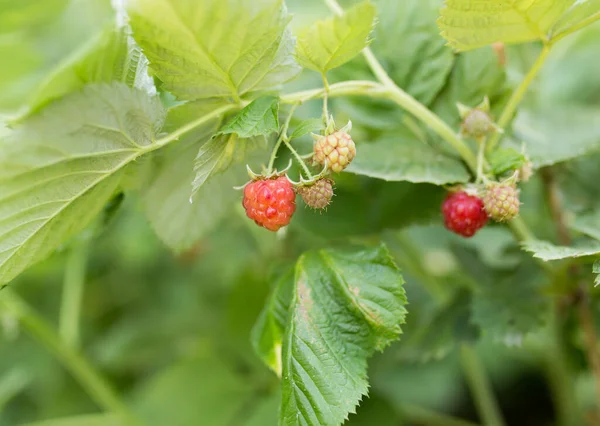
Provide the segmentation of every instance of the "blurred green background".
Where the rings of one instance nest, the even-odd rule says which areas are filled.
[[[347,424],[385,426],[412,424],[404,419],[419,418],[420,410],[436,410],[477,422],[476,410],[468,392],[457,349],[460,342],[475,342],[491,378],[509,425],[554,425],[554,406],[549,386],[552,368],[547,358],[548,336],[540,319],[548,301],[537,301],[541,273],[520,251],[505,228],[491,226],[467,242],[449,235],[440,224],[438,209],[444,191],[433,186],[386,182],[345,174],[338,182],[338,197],[329,212],[319,216],[300,206],[296,220],[282,237],[260,229],[246,219],[240,205],[226,215],[192,250],[174,255],[159,241],[142,213],[135,195],[121,200],[89,229],[47,260],[16,279],[10,286],[56,328],[75,338],[73,342],[150,426],[269,426],[277,424],[278,380],[255,356],[249,341],[251,329],[276,276],[308,248],[351,241],[385,240],[403,270],[409,299],[409,317],[402,340],[370,361],[370,393]],[[114,23],[114,11],[107,0],[0,0],[0,119],[5,122],[19,115],[62,70],[71,66],[74,57]],[[37,422],[38,426],[117,426],[116,419],[96,415],[100,409],[57,359],[8,312],[0,310],[0,426],[13,426]],[[498,71],[497,58],[489,48],[460,66],[441,62],[433,68],[447,67],[441,78],[416,80],[421,68],[414,58],[425,53],[418,38],[397,44],[394,15],[381,17],[382,34],[373,46],[402,87],[412,87],[413,93],[448,120],[456,120],[456,91],[477,103],[487,93],[501,105],[514,81],[519,81],[539,48],[533,44],[508,49],[508,66]],[[530,106],[576,103],[591,108],[600,103],[600,78],[597,71],[600,28],[596,26],[568,39],[555,51],[528,100]],[[470,318],[479,315],[478,325],[505,321],[511,327],[515,318],[485,318],[488,308],[465,289],[471,281],[499,283],[509,281],[526,283],[518,294],[494,294],[495,303],[512,307],[525,297],[530,303],[522,309],[533,316],[537,332],[526,338],[518,332],[482,333]],[[384,102],[335,100],[332,107],[341,122],[350,117],[355,123],[355,139],[369,139],[393,130],[404,115]],[[591,209],[600,198],[596,186],[577,184],[586,171],[597,174],[597,156],[563,168],[561,178],[576,209]],[[535,179],[524,188],[524,215],[539,236],[551,236],[547,213],[540,207],[539,182]],[[578,396],[584,404],[593,404],[593,384],[576,344],[568,355]],[[328,14],[319,0],[287,0],[296,29]],[[85,267],[85,284],[78,323],[63,312],[73,307],[68,282]],[[338,70],[332,80],[361,77],[367,72],[359,59]],[[307,72],[287,90],[320,85],[318,75]],[[320,105],[308,105],[300,111],[306,116],[319,114]],[[447,76],[466,72],[465,82]],[[437,31],[433,19],[427,23],[427,32]],[[482,66],[483,80],[472,70]],[[68,421],[44,421],[70,417]]]

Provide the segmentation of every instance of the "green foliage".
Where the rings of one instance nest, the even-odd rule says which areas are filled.
[[[2,143],[0,150],[0,184],[3,199],[0,230],[2,249],[0,256],[0,283],[8,282],[30,265],[42,260],[67,239],[84,228],[101,210],[117,189],[125,167],[141,155],[154,149],[155,137],[164,119],[164,112],[157,99],[117,83],[110,85],[87,86],[82,92],[73,94],[49,107],[44,114],[33,116],[15,129]]]
[[[330,18],[316,23],[302,32],[298,37],[296,51],[296,58],[301,66],[317,71],[323,74],[330,70],[338,67],[349,61],[363,50],[369,43],[369,35],[373,28],[376,11],[374,6],[369,2],[363,2],[346,11],[343,15]]]
[[[253,101],[232,118],[229,122],[220,129],[217,135],[230,134],[234,133],[243,138],[247,138],[257,136],[267,136],[279,130],[279,120],[278,116],[279,110],[279,102],[278,98],[271,96],[264,96]]]
[[[35,112],[51,101],[59,98],[71,92],[79,90],[87,84],[96,83],[109,83],[114,80],[139,89],[151,91],[154,87],[153,83],[148,83],[149,78],[147,74],[147,60],[142,54],[140,48],[132,42],[125,28],[118,30],[109,28],[83,46],[81,50],[70,56],[54,70],[36,91],[29,102],[30,112]]]
[[[497,150],[496,150],[489,156],[489,160],[492,171],[495,175],[501,175],[507,172],[520,169],[527,162],[527,158],[520,152],[511,148],[502,148]]]
[[[429,105],[445,84],[454,63],[454,56],[451,50],[446,47],[443,39],[439,37],[435,22],[441,4],[441,0],[407,0],[403,1],[389,0],[379,0],[375,2],[378,12],[378,23],[374,34],[373,50],[386,67],[390,75],[398,85],[424,104]]]
[[[121,423],[114,416],[108,415],[87,415],[85,416],[80,416],[69,418],[59,419],[40,422],[32,423],[23,426],[121,426]]]
[[[424,136],[419,137],[406,128],[400,128],[389,135],[384,135],[371,143],[363,143],[359,146],[360,154],[350,166],[348,172],[372,177],[389,181],[407,181],[417,183],[431,183],[439,185],[451,183],[466,182],[469,178],[469,173],[460,161],[441,152],[435,147],[429,144]]]
[[[552,28],[576,0],[538,0],[534,2],[529,0],[491,0],[484,2],[473,0],[446,0],[438,24],[444,38],[446,38],[451,46],[459,50],[468,50],[491,44],[495,42],[514,43],[520,43],[536,40],[547,40]]]
[[[323,250],[306,253],[300,257],[296,265],[293,291],[291,296],[289,312],[285,319],[285,330],[281,336],[282,304],[281,297],[287,284],[283,282],[277,286],[273,298],[262,315],[255,332],[255,343],[268,364],[277,372],[281,371],[283,393],[279,425],[302,423],[312,425],[329,424],[340,425],[367,391],[366,362],[375,350],[381,350],[400,336],[400,324],[404,322],[406,298],[402,288],[403,280],[385,248],[381,248],[346,251]],[[265,341],[273,337],[270,347],[265,348]]]
[[[266,2],[251,2],[244,0],[203,0],[190,2],[185,0],[134,0],[129,6],[133,35],[150,61],[152,69],[161,80],[165,88],[182,100],[202,99],[216,97],[237,99],[248,93],[271,89],[295,76],[300,71],[291,58],[293,40],[287,26],[289,19],[285,6],[281,0],[273,0]]]
[[[547,261],[588,256],[592,256],[600,254],[600,242],[594,241],[586,242],[582,243],[575,247],[557,246],[551,243],[544,241],[528,241],[523,244],[524,249],[532,253],[534,257]]]
[[[312,132],[316,132],[322,130],[324,126],[323,125],[323,119],[308,119],[304,120],[297,125],[292,132],[289,137],[292,139],[298,138]]]
[[[598,115],[598,110],[592,108],[577,106],[567,108],[555,107],[539,109],[534,111],[525,110],[520,113],[514,124],[514,132],[518,139],[523,141],[527,153],[536,167],[546,166],[569,160],[574,158],[596,152],[600,149],[600,124],[597,119]]]
[[[600,19],[599,0],[484,0],[394,0],[352,1],[354,7],[341,11],[335,0],[325,2],[334,16],[327,18],[322,0],[86,0],[0,1],[0,55],[7,59],[0,70],[0,285],[12,284],[0,292],[0,426],[114,426],[139,422],[149,426],[211,426],[467,424],[442,412],[466,413],[476,408],[482,423],[489,423],[484,385],[461,392],[463,378],[455,349],[466,343],[478,350],[504,405],[506,390],[543,366],[553,403],[526,406],[529,418],[550,424],[581,424],[584,413],[569,398],[595,401],[592,391],[572,390],[570,376],[592,382],[588,324],[580,324],[579,300],[598,305],[591,283],[600,284],[600,197],[597,51],[600,32],[590,24]],[[272,160],[295,181],[324,177],[310,159],[313,143],[309,134],[335,131],[330,115],[339,123],[351,122],[358,155],[343,173],[327,175],[335,183],[333,203],[324,211],[308,210],[299,196],[291,224],[273,234],[246,218],[238,188],[248,181],[247,166],[257,171]],[[531,159],[538,172],[527,182],[518,182],[522,216],[503,225],[490,222],[472,238],[464,239],[445,230],[440,205],[455,185],[481,191],[488,180],[503,179]],[[504,127],[477,156],[479,144],[462,135],[458,103],[472,107],[489,98],[492,117]],[[276,151],[269,153],[280,127],[280,103],[291,116]],[[508,424],[515,422],[510,405],[501,406]],[[73,237],[89,241],[89,252],[80,250]],[[61,365],[84,354],[90,360]],[[85,344],[73,353],[72,340]],[[289,27],[302,28],[295,40]]]
[[[233,186],[239,186],[248,180],[246,170],[240,162],[248,154],[261,148],[263,144],[253,139],[241,141],[234,136],[223,136],[211,139],[218,126],[220,117],[216,117],[186,136],[182,141],[164,150],[154,158],[154,168],[150,182],[141,191],[144,210],[152,226],[163,241],[170,247],[178,251],[192,248],[204,234],[216,225],[239,197],[239,192],[233,190]],[[174,107],[170,110],[165,123],[165,130],[175,130],[192,117],[197,118],[205,116],[223,105],[220,101],[203,101]]]

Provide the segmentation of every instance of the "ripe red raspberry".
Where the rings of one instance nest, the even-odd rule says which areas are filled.
[[[328,206],[333,195],[333,189],[332,180],[324,178],[316,181],[313,185],[307,186],[301,186],[298,188],[298,192],[306,204],[314,209],[322,209]]]
[[[518,216],[520,207],[519,192],[513,184],[493,184],[488,186],[483,198],[483,202],[487,213],[493,220],[500,222],[508,221]]]
[[[295,198],[295,194],[292,183],[284,176],[273,179],[264,179],[254,181],[245,186],[244,191],[243,205],[246,211],[247,216],[260,226],[272,231],[276,231],[282,227],[288,225],[296,209]]]
[[[323,166],[327,163],[329,169],[338,174],[349,165],[356,155],[356,149],[355,144],[348,133],[341,131],[326,136],[322,136],[315,142],[314,149],[314,162]]]
[[[488,218],[484,208],[483,202],[478,196],[470,195],[463,191],[448,194],[442,205],[442,210],[444,217],[444,223],[446,228],[456,233],[465,237],[471,237],[487,223]]]

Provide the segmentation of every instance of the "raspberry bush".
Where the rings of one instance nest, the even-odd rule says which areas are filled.
[[[528,425],[582,426],[600,424],[600,299],[600,192],[597,182],[600,146],[599,2],[595,0],[474,1],[470,0],[171,0],[24,0],[1,3],[0,21],[0,183],[0,426],[145,426]]]

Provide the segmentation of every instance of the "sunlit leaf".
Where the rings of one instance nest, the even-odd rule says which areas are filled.
[[[367,359],[377,350],[382,350],[400,335],[406,312],[403,279],[384,246],[373,249],[322,250],[305,253],[297,262],[289,310],[283,308],[288,280],[284,277],[273,296],[274,300],[267,305],[255,330],[255,342],[260,354],[273,369],[278,370],[280,359],[282,370],[282,401],[279,425],[340,425],[355,408],[361,397],[367,393]],[[282,336],[282,321],[286,322]]]
[[[537,240],[525,242],[522,247],[527,251],[533,253],[534,257],[539,258],[546,261],[597,255],[600,254],[600,242],[594,241],[583,243],[573,247],[561,246],[557,246],[551,243],[544,241],[538,241]]]
[[[162,125],[164,112],[160,102],[144,93],[116,83],[111,85],[92,85],[53,104],[41,114],[30,117],[0,143],[0,283],[8,282],[30,265],[44,259],[65,240],[82,229],[99,213],[118,186],[124,169],[138,157],[153,150],[156,134]]]
[[[278,131],[279,127],[278,113],[279,111],[279,101],[277,97],[269,96],[265,96],[255,100],[243,109],[219,130],[218,134],[236,134],[242,138],[247,138],[255,136],[267,136]]]
[[[551,28],[571,6],[576,0],[446,0],[438,24],[444,38],[446,38],[451,46],[460,50],[468,50],[491,44],[495,42],[516,43],[547,39]]]
[[[295,76],[299,71],[299,66],[292,60],[293,40],[287,26],[290,18],[282,0],[255,2],[243,0],[135,0],[130,3],[129,10],[134,36],[150,61],[152,69],[162,81],[166,89],[181,99],[190,100],[217,97],[237,99],[247,93],[274,88]]]
[[[360,53],[369,44],[369,35],[373,27],[376,11],[374,5],[369,2],[363,2],[346,11],[343,16],[337,16],[318,22],[301,32],[297,40],[296,55],[299,64],[305,67],[323,73],[340,66],[347,62]]]

